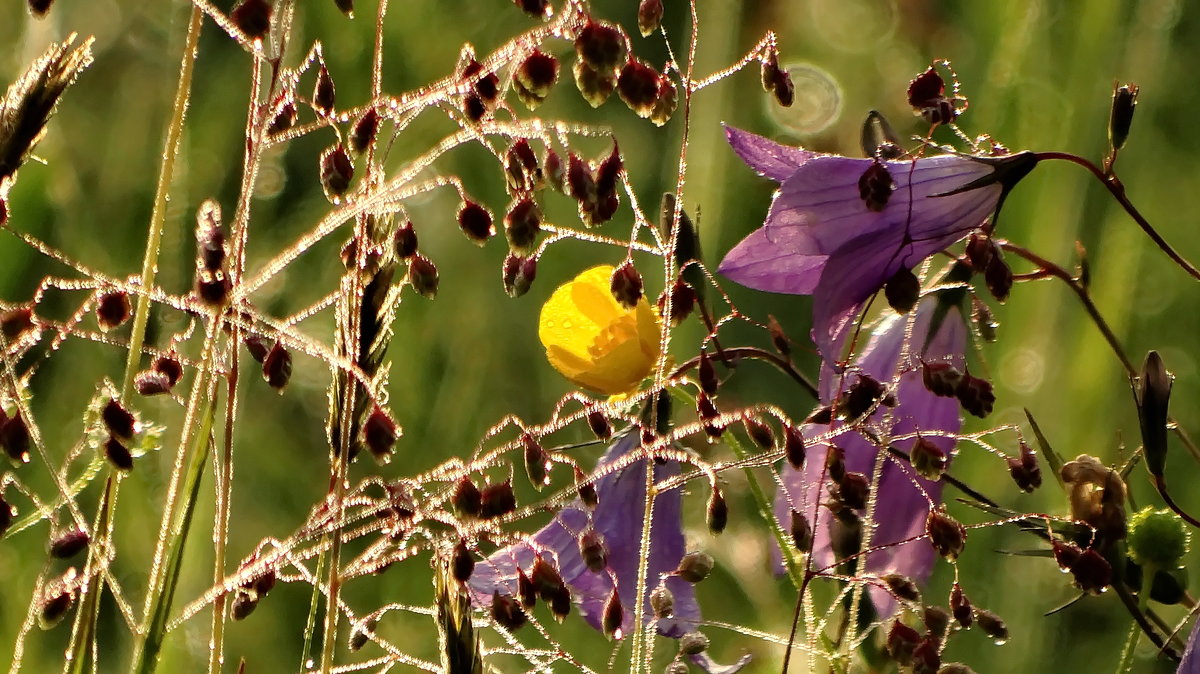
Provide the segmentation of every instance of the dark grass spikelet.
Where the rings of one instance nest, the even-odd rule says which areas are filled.
[[[262,367],[263,378],[273,389],[282,394],[291,378],[293,369],[292,358],[289,351],[277,340],[263,360]]]
[[[248,37],[253,40],[263,40],[270,31],[273,5],[267,0],[242,0],[231,10],[230,17],[236,26]]]
[[[480,501],[479,516],[485,519],[501,517],[515,511],[517,504],[511,480],[487,485],[480,493]]]
[[[22,413],[18,411],[12,417],[0,420],[0,444],[9,458],[14,464],[21,465],[29,462],[31,441],[30,431]]]
[[[134,463],[132,454],[123,442],[115,437],[109,437],[103,446],[103,450],[106,458],[114,468],[124,473],[129,473],[133,468]]]
[[[520,602],[510,594],[501,594],[498,590],[494,590],[490,611],[493,620],[510,632],[519,629],[527,622],[528,617]]]
[[[660,619],[665,618],[669,618],[673,615],[674,607],[674,595],[664,583],[660,582],[651,592],[649,600],[651,608],[655,616]]]
[[[49,552],[52,557],[59,559],[69,559],[75,556],[87,548],[90,538],[86,532],[76,527],[72,527],[63,531],[57,532],[49,542]]]
[[[121,326],[132,317],[132,307],[127,293],[115,290],[103,293],[98,297],[96,309],[97,321],[101,330],[106,332]]]
[[[45,134],[47,124],[64,92],[93,60],[91,49],[93,38],[89,37],[79,46],[73,46],[75,34],[60,43],[52,43],[43,54],[29,66],[19,79],[9,86],[0,104],[0,182],[12,175],[28,160],[34,147]]]
[[[728,521],[728,506],[722,491],[719,486],[713,485],[708,502],[706,510],[706,519],[708,527],[711,533],[715,535],[721,534],[726,528]]]
[[[624,609],[617,589],[614,585],[603,607],[601,623],[603,633],[610,638],[619,640],[623,636],[621,628],[624,617]]]
[[[11,526],[16,515],[16,511],[0,493],[0,538],[3,537]]]
[[[611,278],[610,289],[613,296],[621,305],[628,309],[635,308],[643,296],[643,278],[631,261],[627,260],[613,271]]]

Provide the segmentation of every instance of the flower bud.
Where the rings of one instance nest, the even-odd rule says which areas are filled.
[[[511,595],[505,594],[500,594],[499,590],[494,590],[490,611],[493,621],[511,632],[517,630],[525,624],[528,618],[519,601]]]
[[[580,204],[581,209],[595,204],[597,198],[595,181],[591,167],[573,152],[568,154],[568,164],[565,176],[565,185],[568,195],[577,200]]]
[[[408,260],[416,254],[418,247],[418,237],[411,221],[406,221],[397,228],[393,236],[394,252],[397,259],[404,260]]]
[[[664,8],[662,0],[640,0],[638,11],[638,22],[639,30],[643,37],[647,37],[652,33],[659,29],[664,15]]]
[[[537,108],[546,98],[552,89],[558,78],[559,72],[559,63],[556,58],[536,49],[520,64],[513,76],[513,83],[519,98],[531,111]]]
[[[935,363],[923,363],[922,370],[922,378],[925,388],[935,395],[942,397],[956,397],[959,384],[963,379],[963,373],[949,363]]]
[[[956,387],[955,394],[964,410],[973,415],[980,418],[986,418],[993,410],[995,399],[991,383],[986,380],[972,376],[969,372],[964,374]]]
[[[604,570],[607,565],[609,551],[601,535],[594,529],[590,528],[581,535],[577,541],[581,557],[589,570],[598,573]]]
[[[643,281],[641,276],[630,260],[613,270],[610,287],[613,297],[623,306],[627,309],[634,309],[643,296]]]
[[[811,552],[813,543],[813,531],[810,523],[808,519],[804,514],[797,510],[791,510],[790,532],[793,544],[799,552],[806,553]]]
[[[364,112],[356,121],[349,135],[348,139],[351,150],[357,154],[363,154],[374,143],[379,129],[381,120],[375,109],[371,108]]]
[[[29,462],[31,438],[27,423],[24,419],[21,412],[17,411],[11,418],[5,419],[0,415],[0,444],[12,462],[16,464],[24,464]]]
[[[450,563],[452,575],[455,579],[461,583],[466,583],[470,578],[473,572],[475,566],[475,562],[464,540],[460,540],[452,551]]]
[[[98,324],[102,331],[106,332],[122,325],[132,316],[132,309],[127,293],[113,290],[100,295],[97,301],[96,311]]]
[[[1163,362],[1157,351],[1148,351],[1143,368],[1142,374],[1137,381],[1136,393],[1143,447],[1147,468],[1152,475],[1158,477],[1163,476],[1168,445],[1167,439],[1168,407],[1174,376],[1166,370]]]
[[[1009,637],[1009,632],[1005,623],[1000,617],[993,613],[984,609],[975,609],[975,618],[978,625],[982,631],[993,639],[997,645],[1001,645],[1007,641]]]
[[[218,202],[212,199],[208,199],[201,204],[197,211],[195,236],[197,244],[197,254],[201,268],[212,273],[216,273],[223,269],[227,252],[225,235],[223,230],[221,210]]]
[[[712,534],[717,535],[723,532],[726,527],[728,519],[728,507],[724,496],[720,488],[714,484],[708,502],[706,512],[706,517],[709,530]]]
[[[691,631],[683,635],[679,640],[679,644],[680,652],[686,655],[696,655],[705,651],[709,645],[709,639],[702,633],[698,631]]]
[[[464,475],[458,480],[450,497],[451,504],[459,515],[465,517],[479,517],[482,512],[482,493],[468,476]]]
[[[291,354],[280,342],[276,341],[264,359],[262,369],[264,379],[273,389],[282,394],[290,379],[293,368]]]
[[[914,651],[921,640],[921,636],[916,630],[895,618],[887,634],[885,647],[889,656],[900,665],[907,666],[912,664]]]
[[[242,0],[230,11],[230,18],[240,31],[252,40],[259,41],[266,37],[270,30],[272,9],[271,3],[266,0]]]
[[[678,576],[690,583],[698,583],[705,579],[711,571],[714,565],[714,560],[710,555],[699,551],[692,551],[683,556],[675,572]]]
[[[506,214],[504,220],[506,237],[510,247],[514,252],[528,255],[533,249],[540,230],[542,219],[541,209],[533,199],[524,196],[513,203]]]
[[[321,61],[312,97],[312,105],[319,116],[328,117],[333,113],[335,101],[335,86],[325,63]]]
[[[482,247],[496,233],[491,213],[481,205],[469,200],[465,200],[458,213],[457,217],[460,228],[470,241]]]
[[[616,587],[614,585],[603,608],[601,623],[603,633],[607,636],[615,640],[620,640],[623,636],[621,628],[624,617],[624,612],[621,600]]]
[[[1156,510],[1151,506],[1145,506],[1129,519],[1128,542],[1129,556],[1139,565],[1164,569],[1173,569],[1187,553],[1189,546],[1189,534],[1182,519],[1167,509]]]
[[[513,0],[516,5],[529,15],[535,17],[545,17],[550,6],[548,0]]]
[[[232,284],[228,276],[221,272],[211,273],[203,270],[196,276],[196,295],[199,299],[210,307],[217,308],[223,307],[227,300]]]
[[[910,452],[910,463],[919,476],[932,481],[939,480],[948,467],[948,455],[931,440],[923,437],[917,437]]]
[[[524,450],[524,459],[526,471],[532,485],[539,491],[545,486],[549,484],[549,472],[551,464],[549,457],[538,441],[539,440],[528,432],[522,435]]]
[[[884,287],[885,297],[890,307],[898,313],[907,314],[915,307],[920,297],[920,282],[914,273],[905,267],[901,267],[887,282]]]
[[[133,467],[133,458],[130,451],[121,440],[114,437],[109,437],[103,447],[106,458],[115,469],[123,473],[129,473]]]
[[[1131,83],[1116,86],[1113,94],[1109,125],[1109,142],[1113,151],[1120,150],[1126,144],[1136,106],[1139,89],[1138,85]]]
[[[437,266],[427,258],[419,254],[414,254],[408,261],[408,267],[407,280],[417,293],[429,299],[436,297],[439,283],[439,278]]]
[[[365,422],[362,432],[365,445],[377,462],[385,463],[389,460],[394,446],[400,434],[398,426],[384,410],[376,406]]]
[[[743,425],[747,434],[756,445],[765,450],[770,450],[774,448],[775,444],[775,439],[771,428],[765,423],[748,414],[742,417]]]
[[[952,614],[961,628],[968,629],[972,626],[974,611],[972,604],[963,592],[960,584],[955,582],[952,587],[951,593],[949,599],[949,603]]]
[[[350,156],[343,144],[339,143],[325,149],[320,158],[320,181],[326,197],[332,204],[340,204],[342,198],[348,190],[353,178],[354,167]]]
[[[649,600],[651,608],[656,618],[660,619],[669,618],[673,615],[674,605],[674,597],[672,592],[666,587],[665,583],[661,582],[652,590]]]
[[[930,508],[926,523],[926,532],[936,552],[948,561],[955,561],[965,546],[966,530],[962,524],[945,512],[944,507]]]
[[[90,537],[86,532],[76,526],[54,534],[49,545],[49,552],[52,557],[59,559],[70,559],[88,547]]]
[[[515,494],[510,479],[486,486],[481,492],[481,499],[480,516],[485,519],[489,519],[503,516],[513,512],[516,508]]]

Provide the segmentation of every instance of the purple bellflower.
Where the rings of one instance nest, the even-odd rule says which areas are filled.
[[[1200,674],[1200,621],[1197,621],[1193,626],[1184,652],[1180,663],[1175,674]]]
[[[840,387],[853,387],[862,374],[881,382],[893,382],[899,372],[898,385],[888,391],[895,401],[894,408],[881,403],[863,425],[836,435],[827,444],[843,449],[845,470],[871,477],[881,447],[862,433],[861,428],[877,438],[893,438],[928,433],[920,437],[950,458],[961,423],[959,404],[954,398],[938,397],[925,388],[922,378],[923,363],[945,363],[963,369],[967,330],[958,307],[927,298],[919,304],[907,338],[908,316],[893,315],[876,331],[856,361],[840,376],[827,364],[823,366],[820,381],[821,403],[832,406]],[[885,458],[879,481],[871,485],[875,498],[873,523],[863,525],[863,549],[885,546],[868,554],[866,572],[878,575],[900,573],[922,584],[931,572],[936,557],[932,544],[923,537],[929,508],[941,502],[942,483],[919,476],[910,464],[892,457]],[[787,525],[794,509],[814,521],[813,568],[826,568],[836,563],[830,536],[833,514],[823,503],[830,483],[822,443],[815,438],[845,426],[836,419],[832,425],[805,424],[802,431],[809,442],[808,459],[801,471],[785,465],[775,507],[778,519]],[[895,599],[885,590],[872,586],[869,593],[880,617],[885,618],[895,613]],[[896,448],[911,452],[918,438],[910,437],[890,443]]]
[[[901,269],[911,269],[925,259],[968,235],[996,212],[1008,190],[1038,162],[1030,152],[998,157],[947,155],[892,161],[825,155],[782,145],[744,130],[726,127],[727,141],[742,160],[761,175],[780,183],[763,226],[736,245],[721,262],[718,272],[745,286],[766,291],[814,296],[812,337],[824,359],[832,363],[840,356],[842,343],[863,303]]]
[[[595,484],[598,503],[592,511],[577,499],[563,507],[550,523],[523,541],[501,549],[476,566],[468,584],[478,605],[489,607],[495,591],[518,597],[518,566],[529,576],[537,555],[555,566],[572,594],[573,602],[585,620],[596,629],[602,629],[603,611],[615,583],[624,611],[621,634],[632,634],[640,560],[645,498],[646,460],[638,461],[598,479]],[[676,639],[700,627],[700,612],[692,584],[673,574],[687,550],[682,528],[680,491],[676,489],[659,494],[654,503],[644,608],[646,622],[657,620],[658,634]],[[580,552],[579,537],[590,527],[603,538],[608,552],[605,567],[596,572],[589,569]],[[639,435],[635,429],[616,439],[598,463],[600,467],[613,463],[638,447]],[[671,617],[656,619],[650,609],[649,595],[661,580],[675,599]],[[749,654],[730,666],[717,664],[705,652],[690,657],[695,664],[711,674],[734,674],[749,663]],[[680,474],[677,461],[654,466],[654,480],[661,481]]]

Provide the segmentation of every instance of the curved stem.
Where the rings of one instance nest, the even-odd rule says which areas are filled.
[[[1114,174],[1108,174],[1087,159],[1066,152],[1041,152],[1035,154],[1036,160],[1063,160],[1082,166],[1093,174],[1105,187],[1130,216],[1162,251],[1180,267],[1195,279],[1200,280],[1200,270],[1190,263],[1165,240],[1140,213],[1128,198],[1123,185]]]
[[[730,347],[724,349],[717,355],[717,359],[731,367],[741,358],[747,358],[761,360],[771,364],[790,377],[815,398],[819,398],[818,388],[802,373],[795,369],[791,362],[775,354],[756,347]],[[671,377],[677,377],[696,367],[699,363],[699,355],[679,365]]]

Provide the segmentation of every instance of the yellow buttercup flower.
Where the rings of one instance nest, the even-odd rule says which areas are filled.
[[[634,309],[627,309],[619,304],[609,291],[613,266],[592,267],[557,289],[543,307],[539,323],[539,336],[551,365],[575,384],[602,394],[613,395],[630,393],[651,372],[660,354],[660,323],[658,315],[643,296]]]

